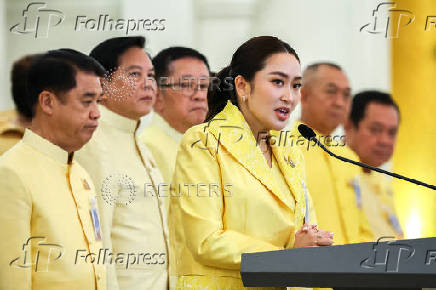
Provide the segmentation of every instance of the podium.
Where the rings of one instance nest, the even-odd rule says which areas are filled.
[[[320,287],[339,289],[411,289],[436,288],[436,238],[389,241],[380,241],[372,243],[361,243],[335,246],[292,249],[268,252],[250,253],[242,254],[241,269],[242,280],[245,287]]]

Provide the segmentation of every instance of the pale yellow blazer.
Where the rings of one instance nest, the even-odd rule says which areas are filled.
[[[241,253],[277,250],[293,247],[295,232],[302,227],[307,210],[312,222],[316,222],[314,212],[306,207],[306,195],[310,199],[308,193],[304,188],[304,163],[301,153],[294,148],[273,146],[273,153],[291,193],[286,194],[280,191],[248,125],[237,107],[228,102],[224,110],[208,123],[198,125],[188,130],[183,137],[178,153],[172,185],[170,209],[170,276],[192,275],[227,276],[240,278]]]
[[[99,126],[89,143],[84,146],[77,154],[77,159],[89,173],[97,189],[97,200],[102,216],[103,239],[105,248],[109,248],[115,253],[132,253],[137,255],[149,253],[161,255],[167,259],[168,236],[167,215],[164,199],[169,199],[167,192],[165,197],[156,192],[156,187],[163,182],[162,177],[148,149],[138,141],[136,134],[138,122],[120,115],[100,105],[101,118]],[[108,263],[108,290],[126,290],[147,289],[160,290],[167,289],[168,279],[168,259],[162,264],[153,264],[143,259],[138,258],[137,263],[127,268],[125,263]],[[123,176],[131,182],[126,182]]]
[[[73,159],[70,163],[68,153],[30,130],[26,129],[23,139],[10,150],[0,157],[0,230],[1,234],[0,245],[0,289],[9,290],[106,290],[106,271],[102,261],[95,258],[102,249],[101,233],[96,228],[91,217],[91,210],[95,201],[95,189],[89,174]]]

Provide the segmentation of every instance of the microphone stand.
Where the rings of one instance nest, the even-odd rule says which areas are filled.
[[[375,167],[359,162],[354,161],[350,159],[335,154],[329,150],[315,137],[310,137],[308,141],[313,140],[317,142],[315,143],[331,156],[336,158],[342,161],[349,163],[368,169],[381,173],[383,173],[398,179],[400,179],[408,181],[417,185],[420,185],[431,189],[436,190],[436,186],[425,183],[415,179],[413,179],[394,173]],[[306,139],[306,136],[302,136],[305,137]]]

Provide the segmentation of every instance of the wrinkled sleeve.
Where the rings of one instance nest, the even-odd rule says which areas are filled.
[[[31,233],[30,224],[31,226],[32,204],[30,193],[16,173],[8,168],[0,168],[0,223],[1,227],[0,252],[0,289],[17,290],[28,290],[32,289],[31,280],[31,275],[32,267],[23,267],[24,257],[23,245],[30,237]],[[28,256],[31,256],[30,251],[30,245],[24,249],[29,252]],[[25,263],[29,264],[30,260]]]
[[[215,267],[235,270],[240,268],[241,258],[242,253],[278,250],[282,249],[264,241],[248,236],[243,233],[226,228],[223,223],[224,203],[223,193],[219,196],[203,196],[194,189],[196,184],[219,184],[221,189],[227,181],[222,179],[219,157],[215,154],[214,148],[207,149],[207,145],[217,141],[210,133],[206,142],[206,133],[202,132],[198,126],[187,131],[184,136],[178,153],[172,183],[171,211],[176,217],[176,221],[170,225],[174,227],[181,227],[184,234],[184,241],[195,259],[202,264]],[[230,197],[225,202],[232,202]],[[188,184],[194,186],[184,186]]]

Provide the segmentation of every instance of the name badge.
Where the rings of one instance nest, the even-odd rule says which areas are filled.
[[[94,228],[95,238],[96,241],[101,241],[102,239],[101,227],[100,224],[99,217],[97,209],[97,205],[95,197],[91,196],[90,199],[90,203],[91,207],[90,212],[91,215]]]
[[[351,180],[351,184],[353,188],[353,190],[355,194],[357,208],[362,209],[362,196],[360,186],[358,181],[357,178],[355,178]]]

